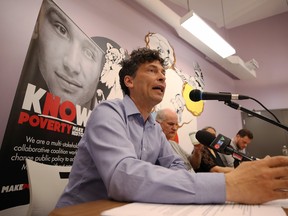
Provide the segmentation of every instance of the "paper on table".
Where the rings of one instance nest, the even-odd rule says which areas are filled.
[[[101,216],[168,216],[166,215],[173,216],[232,216],[230,215],[237,216],[269,216],[273,215],[282,216],[287,216],[283,209],[279,206],[267,205],[246,205],[229,203],[221,205],[175,205],[161,204],[139,203],[132,203],[122,206],[107,210],[101,213]]]
[[[288,199],[279,199],[277,200],[271,201],[263,204],[263,205],[267,205],[278,206],[285,208],[288,208]]]

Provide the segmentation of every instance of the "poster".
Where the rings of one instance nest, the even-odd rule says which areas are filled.
[[[72,165],[77,149],[77,145],[84,132],[87,121],[93,108],[101,101],[107,98],[115,83],[107,83],[101,74],[105,65],[107,69],[107,60],[112,51],[120,51],[122,59],[125,55],[125,51],[114,42],[104,37],[89,37],[51,0],[43,0],[30,43],[14,99],[0,151],[0,186],[1,190],[0,197],[0,210],[29,203],[29,187],[26,169],[25,159],[28,158],[41,163],[66,166]],[[118,74],[110,68],[105,75]],[[110,60],[109,63],[116,67],[118,62]]]

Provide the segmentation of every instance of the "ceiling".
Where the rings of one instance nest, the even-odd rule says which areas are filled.
[[[201,17],[215,23],[219,27],[224,27],[228,29],[236,27],[256,21],[275,15],[283,13],[288,11],[288,0],[237,0],[239,1],[231,0],[166,0],[180,8],[178,11],[185,12],[192,10]]]
[[[192,10],[213,27],[218,27],[221,33],[234,29],[234,28],[277,15],[288,12],[288,0],[205,0],[133,0],[168,24],[169,26],[173,27],[179,36],[181,38],[190,44],[204,55],[205,58],[218,67],[227,75],[236,80],[253,80],[254,83],[256,76],[259,83],[267,83],[271,84],[270,75],[264,75],[263,71],[260,72],[262,65],[258,66],[258,56],[253,54],[253,59],[244,61],[241,57],[236,54],[223,59],[211,49],[197,38],[181,26],[179,24],[179,20],[190,11]],[[278,76],[273,80],[277,83],[276,78],[281,82],[285,79],[279,78],[282,76]]]

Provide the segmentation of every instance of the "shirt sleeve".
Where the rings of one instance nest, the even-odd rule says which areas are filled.
[[[110,198],[120,201],[124,201],[164,203],[224,203],[226,198],[225,183],[225,179],[224,174],[218,173],[212,173],[194,174],[182,168],[184,164],[172,152],[172,147],[163,147],[164,144],[170,145],[158,139],[146,146],[141,145],[147,141],[143,140],[137,145],[131,141],[130,129],[126,127],[128,119],[115,107],[111,106],[107,103],[98,105],[89,119],[89,128],[87,124],[85,134],[88,144],[88,150],[105,185]],[[145,153],[154,151],[159,152],[156,163],[153,163]],[[136,128],[138,123],[133,119]],[[159,147],[157,142],[162,142]]]

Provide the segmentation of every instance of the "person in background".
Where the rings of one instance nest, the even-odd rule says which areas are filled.
[[[236,150],[244,154],[246,154],[246,147],[250,144],[253,139],[253,134],[250,130],[246,129],[240,129],[237,133],[235,137],[231,140],[230,146],[231,146]],[[221,157],[223,162],[225,166],[230,167],[235,167],[235,168],[239,165],[240,161],[233,158],[232,155],[229,155],[221,154]]]
[[[251,161],[240,164],[238,168],[228,173],[194,173],[187,171],[182,159],[174,153],[160,126],[155,120],[151,113],[156,105],[162,101],[166,89],[164,62],[158,51],[145,48],[140,48],[133,51],[128,58],[121,62],[122,67],[119,73],[121,88],[125,95],[123,99],[106,100],[97,105],[92,112],[86,126],[84,134],[78,145],[78,149],[73,164],[69,177],[69,181],[56,206],[57,208],[102,199],[112,199],[118,201],[137,202],[186,204],[191,203],[224,203],[228,201],[249,204],[258,204],[277,199],[288,199],[288,157],[282,156],[269,157],[262,160]]]
[[[224,173],[229,172],[233,170],[234,169],[230,167],[226,167],[223,162],[219,153],[212,149],[208,147],[203,145],[203,148],[201,152],[201,160],[199,168],[194,171],[199,172],[222,172]],[[216,130],[214,127],[208,126],[202,129],[212,134],[216,137]]]
[[[190,154],[185,151],[179,144],[172,140],[176,136],[178,129],[178,117],[176,112],[168,108],[157,111],[156,117],[156,120],[160,125],[167,139],[171,145],[174,151],[179,155],[180,155],[184,162],[187,169],[193,172],[194,172],[194,170],[199,168],[201,157],[201,150],[202,146],[200,145],[195,145],[192,153]]]

